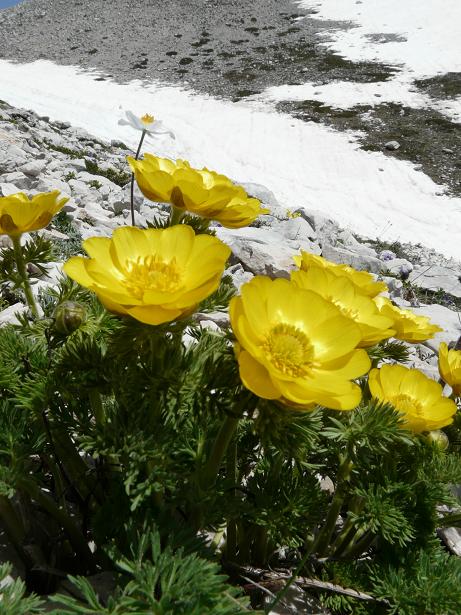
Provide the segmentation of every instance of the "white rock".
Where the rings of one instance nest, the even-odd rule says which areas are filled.
[[[38,181],[35,187],[38,191],[43,192],[47,192],[55,190],[59,190],[62,196],[71,196],[71,191],[70,186],[66,182],[50,177],[46,176],[42,176]]]
[[[322,254],[326,259],[339,264],[347,264],[359,270],[366,270],[378,274],[382,272],[384,268],[382,261],[375,257],[364,254],[359,254],[350,250],[327,244],[322,244]]]
[[[78,171],[86,171],[86,168],[85,159],[81,158],[76,158],[69,160],[66,164],[73,169],[77,170]]]
[[[262,203],[271,207],[276,208],[280,207],[280,206],[273,192],[269,190],[266,186],[257,183],[247,182],[240,182],[236,181],[235,183],[243,187],[246,191],[249,196],[259,199]]]
[[[38,177],[44,170],[47,164],[42,160],[33,160],[19,167],[18,170],[28,176],[34,177]]]
[[[217,226],[216,231],[218,237],[231,247],[235,261],[240,262],[245,270],[255,274],[268,275],[272,277],[289,277],[289,271],[294,268],[293,256],[303,250],[319,253],[320,247],[308,240],[292,241],[288,240],[275,231],[266,228],[262,229],[251,227],[229,230]]]
[[[17,171],[5,174],[2,177],[3,182],[15,184],[13,185],[17,186],[21,190],[27,190],[32,188],[33,182],[31,178],[27,176],[24,173]]]
[[[233,285],[239,290],[242,284],[250,281],[254,276],[254,274],[250,272],[244,270],[241,264],[237,262],[237,264],[231,266],[225,270],[224,275],[231,275]]]
[[[418,286],[435,292],[441,289],[451,295],[461,298],[461,279],[460,281],[461,269],[459,266],[448,267],[437,265],[431,265],[429,266],[416,266],[410,275],[409,281]]]
[[[0,312],[0,327],[8,324],[19,324],[19,322],[16,315],[26,313],[29,309],[23,304],[19,302],[5,309]]]
[[[441,342],[449,343],[453,341],[457,341],[461,334],[461,321],[459,313],[437,304],[425,305],[418,307],[411,307],[412,311],[416,314],[426,316],[430,318],[432,324],[440,325],[445,331],[435,334],[433,339],[425,341],[423,344],[437,353]]]
[[[0,192],[1,196],[9,196],[16,193],[20,191],[19,187],[12,183],[4,182],[0,182]]]
[[[387,260],[383,262],[382,269],[390,272],[396,275],[400,275],[401,273],[413,271],[413,264],[406,259],[399,258],[395,258],[391,260]]]

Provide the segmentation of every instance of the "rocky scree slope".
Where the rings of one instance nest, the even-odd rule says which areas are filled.
[[[260,199],[271,212],[262,216],[250,227],[230,231],[215,224],[216,234],[232,248],[232,257],[227,271],[237,288],[256,274],[285,277],[294,266],[292,256],[303,250],[322,255],[331,261],[350,264],[358,269],[369,271],[387,281],[390,296],[397,304],[428,316],[445,330],[424,344],[411,345],[411,365],[419,368],[432,377],[437,378],[437,352],[440,342],[456,341],[461,335],[461,264],[420,246],[392,244],[358,238],[318,211],[308,211],[301,207],[288,211],[280,206],[272,192],[261,184],[242,183],[248,193]],[[46,277],[35,271],[35,292],[56,284],[61,274],[62,261],[81,250],[80,240],[95,235],[110,235],[115,228],[129,223],[130,177],[126,156],[133,153],[121,142],[105,143],[65,122],[52,122],[47,118],[0,101],[0,197],[22,191],[30,194],[58,189],[70,198],[63,211],[43,233],[54,241],[59,260],[51,266]],[[168,215],[169,205],[150,203],[135,189],[136,222],[140,227]],[[15,320],[15,313],[26,310],[25,306],[3,284],[0,297],[0,325]],[[225,329],[228,325],[227,313],[197,316],[204,326]],[[10,239],[4,235],[0,240],[1,245],[6,246]]]

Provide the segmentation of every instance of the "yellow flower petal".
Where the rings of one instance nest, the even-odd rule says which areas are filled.
[[[278,399],[280,396],[280,391],[274,385],[266,369],[259,363],[246,351],[241,351],[238,357],[239,369],[241,379],[246,388],[247,388],[260,397],[267,399]]]

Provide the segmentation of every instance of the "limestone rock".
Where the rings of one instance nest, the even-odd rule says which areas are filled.
[[[322,256],[331,261],[337,263],[350,265],[359,270],[366,270],[376,274],[383,272],[383,263],[378,258],[364,254],[359,254],[348,249],[330,245],[328,244],[322,244]]]
[[[436,292],[441,289],[451,295],[461,298],[461,266],[448,267],[439,265],[433,265],[429,266],[415,266],[408,280],[418,286]]]

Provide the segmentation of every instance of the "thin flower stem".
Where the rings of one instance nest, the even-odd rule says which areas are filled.
[[[20,551],[22,551],[22,544],[25,536],[25,532],[21,521],[14,509],[10,501],[7,497],[2,495],[0,498],[0,517],[4,525],[10,539],[16,548]]]
[[[233,486],[232,492],[232,497],[236,498],[236,491],[235,487],[237,484],[238,475],[237,468],[237,444],[235,436],[234,436],[228,448],[226,461],[227,471],[227,478]],[[227,521],[226,538],[226,556],[228,560],[235,561],[237,549],[237,527],[235,518],[230,517]]]
[[[184,214],[184,210],[174,205],[171,205],[170,217],[169,224],[170,227],[179,224]]]
[[[91,389],[89,392],[89,397],[90,403],[93,413],[95,419],[96,425],[100,427],[104,425],[105,421],[105,415],[101,397],[100,393],[95,389]]]
[[[135,176],[133,172],[131,175],[130,198],[131,219],[132,226],[135,226],[134,191],[134,186]],[[135,160],[138,160],[143,142],[146,134],[146,130],[143,130],[135,157]]]
[[[351,543],[341,556],[341,559],[355,559],[368,550],[375,539],[375,535],[370,532],[364,531],[357,533],[358,538]]]
[[[352,468],[352,462],[349,455],[347,454],[340,465],[337,476],[336,489],[327,516],[325,523],[322,529],[319,533],[313,545],[313,551],[320,557],[324,557],[329,546],[344,499],[344,483],[349,480]]]
[[[239,420],[238,418],[231,416],[227,416],[222,425],[216,437],[211,451],[206,463],[201,472],[199,478],[199,484],[202,489],[207,489],[213,486],[220,468],[224,456],[236,430]]]
[[[32,291],[27,273],[26,264],[24,258],[20,241],[20,236],[13,236],[11,237],[13,244],[14,254],[17,268],[28,305],[35,319],[39,317],[37,306]]]

